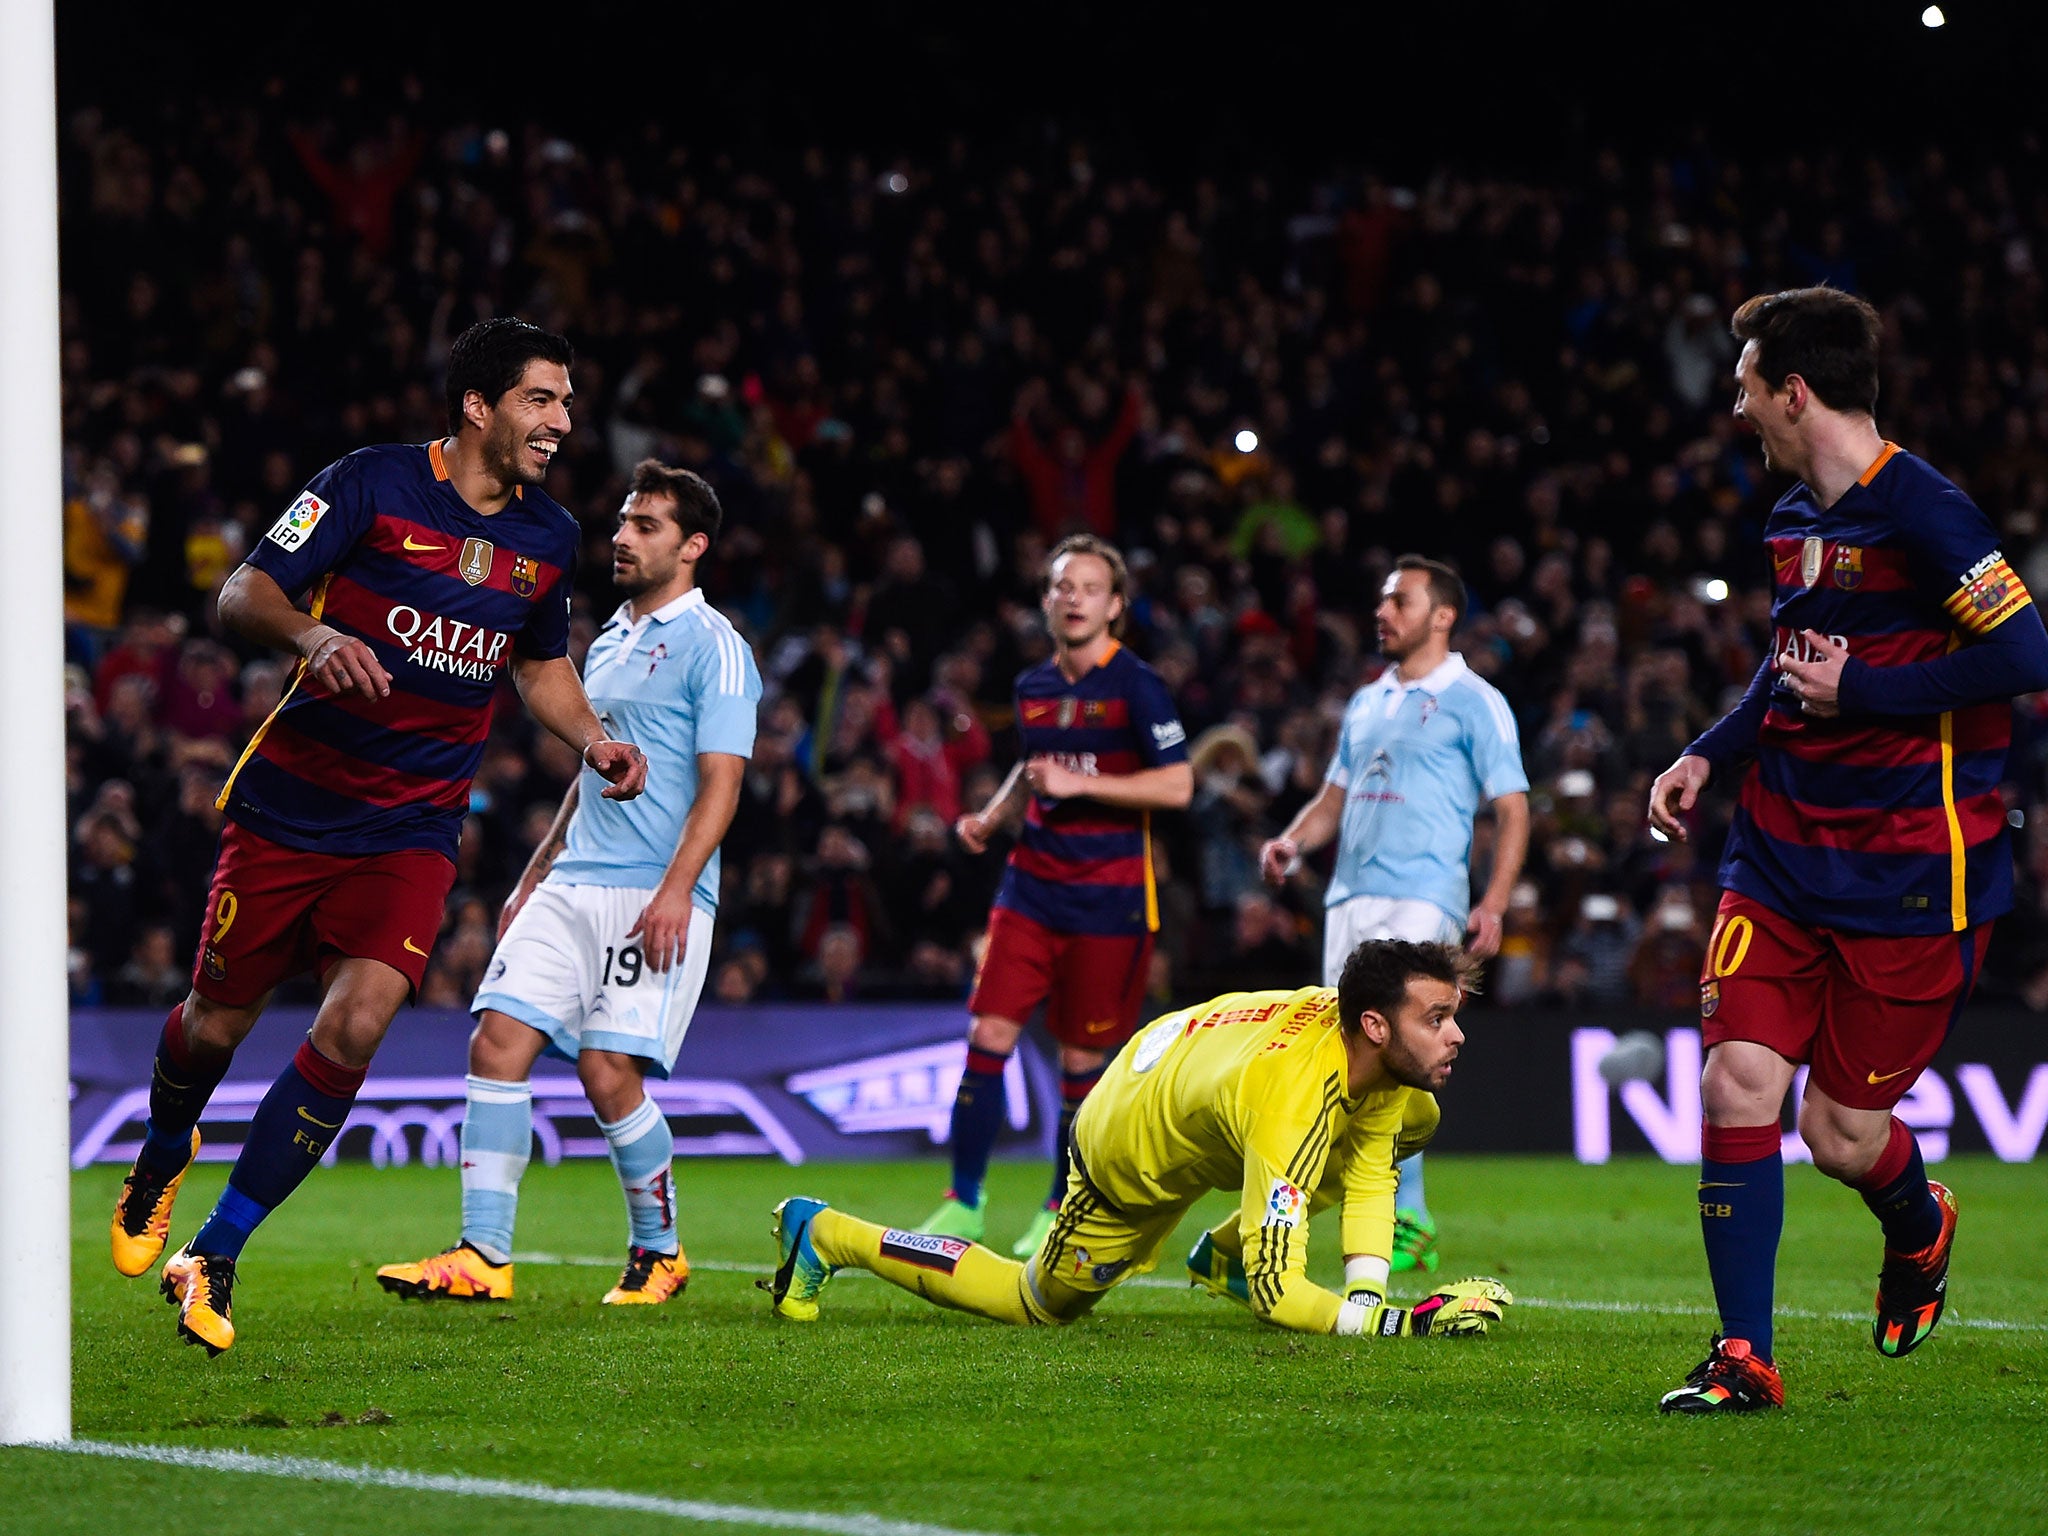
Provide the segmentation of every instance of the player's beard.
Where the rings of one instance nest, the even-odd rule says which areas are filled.
[[[1388,1076],[1407,1087],[1433,1092],[1441,1086],[1438,1075],[1425,1065],[1421,1057],[1408,1047],[1402,1039],[1399,1026],[1390,1029],[1388,1042],[1381,1052],[1382,1066]]]
[[[525,445],[531,434],[518,431],[516,422],[502,418],[497,427],[484,441],[483,454],[486,471],[502,485],[540,484],[545,477],[545,466],[537,473],[525,464],[526,452]]]
[[[679,562],[671,562],[664,568],[642,556],[636,556],[633,563],[622,570],[615,562],[613,573],[615,586],[628,598],[637,598],[643,594],[661,587],[674,577]]]

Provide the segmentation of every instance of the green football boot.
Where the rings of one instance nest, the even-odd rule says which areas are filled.
[[[952,1237],[975,1243],[982,1242],[985,1229],[985,1194],[980,1202],[970,1205],[960,1201],[950,1190],[942,1203],[916,1230],[926,1234]]]
[[[1437,1227],[1428,1213],[1405,1209],[1395,1211],[1395,1230],[1389,1271],[1396,1274],[1421,1269],[1433,1274],[1440,1266],[1440,1256],[1437,1250]]]
[[[1249,1307],[1248,1277],[1240,1259],[1226,1254],[1217,1248],[1210,1233],[1205,1232],[1190,1253],[1187,1262],[1191,1285],[1201,1287],[1222,1298]]]
[[[1012,1245],[1011,1254],[1018,1259],[1027,1259],[1036,1254],[1051,1231],[1058,1215],[1057,1209],[1041,1207],[1036,1213],[1025,1231]]]

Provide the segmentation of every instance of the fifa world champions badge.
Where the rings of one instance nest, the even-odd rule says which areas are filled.
[[[1813,588],[1821,573],[1824,549],[1823,542],[1818,536],[1808,536],[1803,542],[1800,567],[1800,584],[1802,588]]]
[[[458,561],[458,570],[464,581],[473,587],[487,581],[491,571],[495,547],[490,541],[475,537],[465,538]]]

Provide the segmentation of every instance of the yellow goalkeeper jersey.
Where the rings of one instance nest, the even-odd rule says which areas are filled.
[[[1437,1107],[1428,1093],[1396,1085],[1346,1098],[1347,1065],[1334,989],[1316,987],[1290,991],[1232,993],[1151,1022],[1112,1063],[1081,1109],[1073,1134],[1080,1175],[1133,1226],[1151,1226],[1213,1189],[1241,1190],[1240,1226],[1252,1307],[1270,1322],[1302,1331],[1331,1331],[1343,1299],[1305,1278],[1310,1211],[1342,1199],[1345,1253],[1386,1257],[1392,1248],[1395,1139],[1410,1152],[1434,1130]]]

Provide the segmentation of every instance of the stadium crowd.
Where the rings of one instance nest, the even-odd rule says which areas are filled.
[[[1666,159],[1607,152],[1550,185],[1446,167],[1408,190],[1363,171],[1169,182],[1079,141],[997,153],[955,142],[920,160],[809,151],[740,161],[638,126],[584,142],[441,119],[416,90],[379,101],[347,81],[311,107],[276,89],[256,108],[77,109],[63,138],[65,509],[74,1000],[166,1006],[186,990],[224,774],[289,678],[283,661],[244,649],[213,620],[214,592],[314,470],[361,444],[441,435],[439,375],[451,339],[478,316],[518,312],[575,343],[576,419],[549,486],[583,521],[576,655],[612,609],[607,539],[630,465],[649,453],[706,475],[727,512],[702,584],[754,643],[769,693],[724,867],[715,998],[963,997],[1005,847],[969,857],[948,826],[989,796],[1012,755],[1010,679],[1047,652],[1034,586],[1048,545],[1077,526],[1117,540],[1135,581],[1126,636],[1174,688],[1193,746],[1195,802],[1154,825],[1164,918],[1151,988],[1162,1001],[1314,974],[1321,912],[1314,860],[1279,892],[1260,884],[1256,851],[1317,788],[1344,699],[1376,669],[1370,613],[1391,560],[1409,550],[1455,561],[1471,592],[1457,647],[1514,705],[1533,790],[1533,847],[1489,986],[1496,1003],[1690,1005],[1712,906],[1716,811],[1685,845],[1651,841],[1643,819],[1648,780],[1748,682],[1770,637],[1760,523],[1779,490],[1730,416],[1728,312],[1751,292],[1823,280],[1870,296],[1888,325],[1880,426],[1972,491],[2035,591],[2048,588],[2047,184],[2029,147],[2000,164],[1721,161],[1703,144]],[[476,784],[447,925],[422,1000],[463,1005],[487,963],[498,910],[577,765],[508,704]],[[2048,711],[2023,700],[2010,789],[2023,895],[1995,945],[1988,984],[2048,1008]]]

